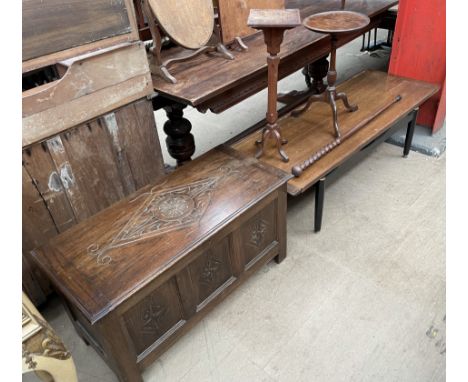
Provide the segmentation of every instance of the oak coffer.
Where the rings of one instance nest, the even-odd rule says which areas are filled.
[[[95,347],[122,381],[141,381],[141,371],[257,268],[274,258],[278,263],[286,257],[286,182],[291,176],[225,146],[220,146],[174,171],[164,182],[147,186],[132,195],[54,238],[46,245],[32,252],[32,258],[47,275],[63,297],[75,327],[83,339]]]

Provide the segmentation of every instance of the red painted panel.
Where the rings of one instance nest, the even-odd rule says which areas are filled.
[[[446,69],[446,7],[445,0],[400,0],[391,56],[390,60],[389,73],[396,75],[438,84],[441,88],[445,81]],[[433,128],[441,94],[441,90],[434,96],[430,98],[420,109],[418,120],[419,124]]]

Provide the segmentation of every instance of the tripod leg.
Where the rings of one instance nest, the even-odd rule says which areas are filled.
[[[277,130],[279,133],[281,140],[281,144],[284,145],[288,143],[288,140],[285,138],[283,138],[281,130],[281,129],[278,125]]]
[[[216,46],[216,51],[220,53],[223,57],[230,60],[234,60],[234,55],[228,51],[226,47],[221,43],[218,43]]]
[[[312,103],[317,102],[327,102],[327,96],[326,92],[323,92],[323,93],[310,96],[306,104],[303,108],[292,111],[291,114],[292,117],[297,117],[301,115],[303,113],[308,110]]]
[[[338,122],[337,108],[334,94],[331,93],[329,98],[330,104],[332,111],[333,119],[333,123],[336,137],[339,138],[341,137],[341,134],[339,129]]]
[[[342,92],[338,93],[337,92],[336,99],[340,99],[342,100],[344,104],[346,109],[350,112],[353,112],[358,110],[358,106],[356,105],[350,105],[346,94]]]
[[[265,142],[270,134],[271,132],[271,130],[266,128],[264,128],[262,132],[262,136],[260,140],[258,140],[255,142],[258,147],[257,151],[255,155],[255,159],[256,157],[257,159],[263,155],[263,150]]]
[[[281,134],[277,131],[279,130],[273,129],[275,130],[271,130],[276,140],[276,144],[278,152],[284,162],[288,162],[289,160],[288,156],[286,154],[282,148],[282,143]]]

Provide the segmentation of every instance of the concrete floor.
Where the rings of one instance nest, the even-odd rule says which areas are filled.
[[[201,381],[306,381],[310,382],[367,381],[445,381],[445,153],[437,158],[413,152],[405,160],[401,156],[401,147],[384,143],[368,158],[327,188],[322,233],[311,233],[314,204],[313,191],[288,201],[288,256],[282,264],[270,263],[254,275],[144,372],[144,381]],[[264,91],[221,115],[201,115],[192,109],[187,112],[197,144],[197,155],[226,140],[262,118],[266,107],[266,98]],[[117,381],[115,376],[92,348],[87,347],[76,335],[69,320],[58,301],[52,300],[42,313],[57,331],[73,354],[81,382],[96,381],[104,382]],[[338,72],[342,80],[366,67],[385,69],[386,58],[359,53],[360,39],[338,51]],[[304,88],[303,76],[298,73],[281,82],[280,90]],[[157,122],[164,147],[162,128],[165,118],[163,113],[156,112]],[[36,380],[28,374],[23,381]],[[172,164],[165,151],[165,159]]]

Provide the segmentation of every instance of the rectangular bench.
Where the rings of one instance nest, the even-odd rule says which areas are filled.
[[[337,86],[337,90],[346,92],[351,103],[358,105],[359,109],[352,113],[346,112],[342,104],[338,103],[338,114],[340,129],[343,134],[380,109],[390,100],[398,95],[403,98],[386,110],[341,144],[318,160],[299,177],[292,178],[288,183],[288,193],[293,196],[300,195],[312,187],[315,187],[315,218],[314,231],[320,232],[323,212],[325,184],[345,171],[368,155],[374,148],[403,126],[408,127],[403,154],[408,155],[411,145],[418,107],[439,90],[437,85],[389,75],[378,71],[364,71]],[[293,118],[287,115],[279,120],[283,136],[288,139],[288,144],[283,146],[290,159],[286,164],[279,159],[273,143],[267,144],[260,161],[290,173],[293,166],[304,161],[312,154],[335,139],[330,106],[322,103],[316,103],[298,118]],[[256,131],[246,135],[242,134],[230,141],[233,148],[247,155],[254,156],[256,149],[255,143],[260,133]]]
[[[141,371],[259,267],[274,258],[279,263],[286,257],[286,183],[290,175],[237,152],[226,146],[221,146],[172,172],[163,183],[148,186],[52,239],[47,245],[32,252],[32,259],[50,279],[64,299],[75,328],[85,341],[93,346],[115,372],[122,381],[141,382]]]

